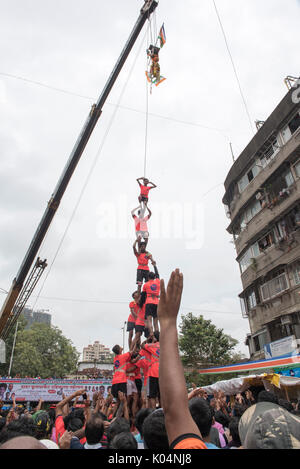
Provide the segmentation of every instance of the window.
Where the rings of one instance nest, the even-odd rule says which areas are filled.
[[[262,284],[261,289],[262,301],[266,301],[275,297],[280,294],[289,289],[287,278],[285,273],[283,273],[274,278],[263,285]]]
[[[247,305],[249,309],[249,310],[253,309],[257,306],[257,302],[256,295],[254,291],[252,291],[252,292],[248,294],[247,299]]]
[[[294,179],[292,174],[290,170],[288,172],[283,175],[285,176],[283,176],[286,182],[287,186],[288,187],[289,187],[294,184]]]
[[[252,259],[258,257],[260,254],[258,243],[255,243],[254,245],[249,248],[241,259],[240,262],[242,273],[245,272],[252,263]]]
[[[291,134],[294,134],[296,131],[300,126],[300,116],[299,111],[293,119],[292,119],[288,125],[288,126],[290,130]]]
[[[296,285],[300,285],[300,264],[297,264],[294,270],[294,277],[295,283]]]
[[[238,183],[239,191],[241,193],[242,193],[253,179],[257,176],[260,171],[260,168],[255,164],[246,175],[244,175]]]
[[[262,331],[253,337],[253,340],[256,353],[257,352],[264,349],[264,346],[267,342],[267,331],[265,330],[263,331]]]

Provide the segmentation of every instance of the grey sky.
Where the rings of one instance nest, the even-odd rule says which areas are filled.
[[[160,54],[161,73],[168,79],[149,95],[147,174],[159,187],[150,194],[149,206],[153,208],[153,227],[166,207],[176,204],[178,226],[187,228],[180,210],[187,204],[194,208],[198,205],[200,216],[194,219],[202,242],[199,249],[187,249],[187,239],[168,239],[157,236],[149,241],[149,250],[157,261],[161,276],[167,279],[173,268],[180,267],[186,277],[182,305],[193,310],[220,311],[203,315],[240,341],[237,350],[248,352],[243,343],[249,327],[247,320],[242,319],[237,295],[242,289],[234,247],[226,230],[229,223],[222,206],[223,182],[232,163],[229,145],[231,141],[236,157],[247,144],[252,134],[211,0],[198,1],[160,0],[156,15],[157,30],[165,22],[167,42]],[[91,105],[98,97],[138,16],[143,0],[115,0],[110,2],[95,0],[43,0],[0,0],[1,13],[0,24],[0,109],[1,179],[0,287],[8,289],[19,267],[50,197],[89,111]],[[141,42],[147,29],[144,28],[111,94],[95,131],[66,193],[40,253],[51,263],[92,163],[104,137],[123,86],[127,82],[126,90],[96,166],[59,254],[48,277],[36,307],[50,310],[54,324],[61,328],[79,350],[91,341],[98,340],[111,347],[122,340],[121,324],[127,320],[130,296],[135,287],[136,261],[132,253],[134,230],[129,211],[137,205],[138,187],[134,179],[143,175],[145,132],[146,89],[145,74],[147,40]],[[299,1],[259,0],[216,0],[252,119],[265,119],[286,93],[283,78],[300,73],[296,39],[299,26]],[[102,240],[99,233],[107,221],[105,210],[116,216],[118,223],[123,216],[132,235],[122,239],[118,225],[116,235]],[[4,73],[23,77],[93,98],[88,100],[8,77]],[[43,297],[96,300],[118,302],[111,304],[87,303],[52,300]],[[128,80],[128,74],[141,46],[136,65]],[[42,280],[34,292],[36,296],[42,284]]]

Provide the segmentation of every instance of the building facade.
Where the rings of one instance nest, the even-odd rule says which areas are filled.
[[[243,316],[249,320],[250,330],[245,343],[249,346],[250,356],[252,360],[267,358],[266,350],[277,349],[277,354],[288,352],[290,346],[300,340],[300,104],[294,98],[295,90],[291,89],[264,123],[233,165],[225,181],[225,195],[223,199],[228,217],[232,221],[226,230],[233,235],[241,274],[243,289],[240,295]]]
[[[34,311],[29,308],[24,308],[21,314],[26,320],[27,322],[25,329],[29,329],[34,323],[46,324],[50,326],[51,326],[51,314],[47,313],[43,311]]]
[[[95,341],[93,345],[87,345],[89,346],[83,348],[83,362],[95,362],[112,361],[112,355],[109,348],[108,348],[101,344],[100,343],[99,341]]]

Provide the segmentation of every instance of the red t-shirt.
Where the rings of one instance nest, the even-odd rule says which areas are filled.
[[[159,301],[160,287],[160,279],[153,279],[155,280],[150,280],[144,284],[143,289],[147,294],[146,304],[154,304],[158,305]]]
[[[146,304],[144,304],[142,308],[139,308],[138,316],[135,325],[138,326],[145,326],[145,310]]]
[[[142,357],[141,359],[140,359],[135,363],[138,368],[141,369],[142,367],[144,378],[144,387],[146,387],[147,383],[148,376],[148,372],[151,360],[151,357],[147,358],[146,355],[143,356],[141,351],[140,354]]]
[[[116,355],[114,359],[114,373],[112,381],[112,385],[114,384],[125,383],[127,382],[126,371],[127,363],[130,359],[131,358],[131,354],[129,352],[124,354],[118,355]]]
[[[138,254],[136,254],[136,255],[138,263],[138,270],[145,270],[149,271],[149,267],[148,265],[150,253],[146,252]]]
[[[58,415],[56,418],[55,423],[55,429],[56,443],[58,443],[58,442],[61,437],[65,432],[65,427],[62,415]],[[86,443],[86,439],[85,437],[80,440],[81,445]]]
[[[136,315],[138,314],[139,307],[137,303],[134,301],[132,301],[129,305],[129,309],[133,308]],[[131,312],[128,318],[128,322],[130,322],[135,323],[136,321],[136,317],[135,319],[133,315],[132,314]]]
[[[149,220],[149,216],[147,216],[144,218],[140,218],[135,215],[133,216],[135,223],[135,228],[137,232],[140,231],[148,231],[147,222]]]
[[[151,354],[151,361],[149,369],[149,377],[152,377],[159,378],[159,364],[160,346],[159,342],[155,342],[157,343],[149,344],[145,344],[145,350]]]
[[[149,192],[149,191],[154,187],[150,186],[141,185],[140,188],[141,188],[141,192],[140,194],[141,196],[146,197],[148,198]]]

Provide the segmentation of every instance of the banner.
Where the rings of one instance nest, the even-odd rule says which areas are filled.
[[[95,392],[102,392],[105,398],[106,397],[111,388],[111,380],[71,380],[27,379],[0,379],[0,398],[5,402],[11,402],[14,395],[16,402],[37,401],[41,399],[45,402],[58,402],[62,400],[62,393],[67,397],[77,391],[85,388],[86,393],[91,401]],[[80,396],[79,403],[82,399]]]

